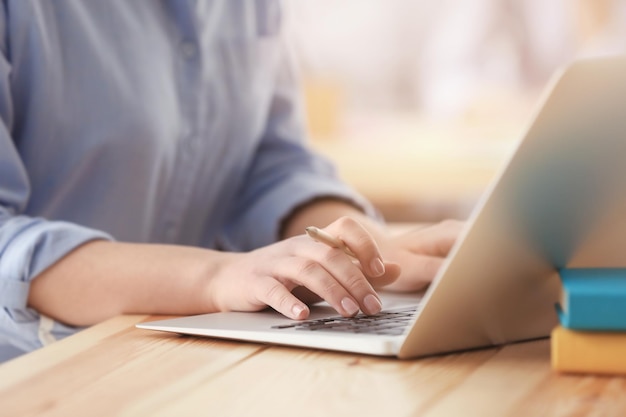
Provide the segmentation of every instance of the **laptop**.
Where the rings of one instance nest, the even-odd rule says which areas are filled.
[[[271,310],[253,313],[232,312],[207,314],[137,324],[138,328],[192,335],[395,357],[405,359],[466,350],[546,337],[558,321],[555,306],[560,296],[559,267],[625,267],[626,260],[626,56],[575,61],[555,75],[513,154],[476,206],[469,218],[465,228],[434,280],[425,292],[417,294],[382,294],[381,326],[378,315],[344,319],[324,303],[312,307],[310,318],[304,322],[292,321]]]

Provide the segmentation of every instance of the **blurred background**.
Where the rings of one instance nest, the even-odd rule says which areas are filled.
[[[369,198],[389,221],[434,221],[448,217],[466,218],[481,195],[512,152],[538,104],[542,92],[554,71],[576,58],[626,53],[626,0],[316,0],[288,2],[289,32],[301,67],[312,146],[336,162],[342,177]]]

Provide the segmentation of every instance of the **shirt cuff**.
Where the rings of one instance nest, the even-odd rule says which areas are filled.
[[[16,309],[0,308],[0,362],[10,359],[21,354],[35,350],[55,341],[60,340],[77,332],[85,328],[68,326],[42,315],[32,309]]]
[[[41,347],[45,343],[56,340],[76,332],[81,329],[55,322],[42,316],[35,310],[27,307],[27,303],[30,283],[38,274],[77,247],[91,240],[100,239],[112,240],[112,236],[100,231],[65,222],[17,216],[4,223],[0,237],[0,345],[11,346],[25,352]]]
[[[110,236],[103,232],[76,225],[71,223],[23,217],[16,217],[6,222],[2,227],[2,233],[3,237],[0,241],[0,307],[16,309],[22,309],[26,307],[30,281],[45,269],[77,247],[91,240],[100,239],[113,240]]]

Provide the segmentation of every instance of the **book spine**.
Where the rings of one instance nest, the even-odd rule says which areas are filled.
[[[553,369],[561,372],[626,375],[626,333],[576,331],[567,329],[558,325],[552,332],[551,339],[551,359]]]
[[[562,309],[558,309],[562,326],[572,329],[579,330],[608,331],[626,331],[626,269],[620,268],[564,268],[559,271],[563,286]]]
[[[565,327],[572,329],[587,330],[626,331],[626,301],[621,295],[609,294],[588,294],[578,291],[570,293],[568,302],[569,310],[566,314],[560,314],[561,318],[561,324]]]

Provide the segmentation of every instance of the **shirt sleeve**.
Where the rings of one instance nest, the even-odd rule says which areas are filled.
[[[221,246],[229,250],[250,250],[278,241],[281,224],[297,207],[321,197],[332,197],[344,200],[360,208],[373,217],[380,217],[376,211],[368,201],[339,179],[333,164],[307,147],[302,99],[294,63],[288,48],[283,43],[281,53],[281,63],[277,75],[275,88],[269,108],[264,134],[248,172],[243,188],[238,194],[236,207],[220,239]]]
[[[88,241],[96,239],[112,239],[105,233],[62,221],[51,221],[41,218],[30,217],[25,214],[31,190],[27,171],[20,157],[15,139],[11,136],[14,120],[10,83],[11,66],[6,55],[6,17],[2,8],[0,12],[0,207],[0,352],[3,346],[11,345],[23,351],[29,351],[41,346],[45,342],[68,334],[75,330],[46,319],[42,327],[42,316],[32,309],[27,307],[27,301],[30,283],[37,275],[78,246]]]

